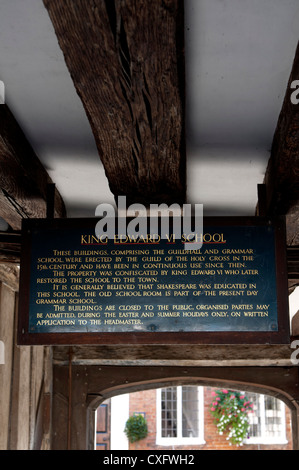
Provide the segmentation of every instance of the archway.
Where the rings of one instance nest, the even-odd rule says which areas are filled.
[[[289,408],[275,396],[248,391],[232,389],[225,384],[220,387],[213,387],[209,384],[199,385],[195,383],[184,385],[171,385],[167,384],[162,388],[155,388],[117,395],[102,402],[96,411],[95,422],[94,449],[98,451],[104,450],[117,451],[123,450],[128,451],[142,450],[161,451],[173,450],[177,451],[202,450],[238,450],[240,445],[243,450],[292,450],[291,415]],[[220,421],[216,422],[212,412],[221,398],[230,401],[232,408],[239,403],[239,412],[241,418],[244,405],[248,412],[249,429],[237,445],[235,438],[239,439],[239,435],[245,423],[242,419],[234,422],[235,431],[233,435],[220,428],[222,422],[229,421],[231,408],[226,419],[224,414]],[[140,440],[134,441],[128,438],[125,432],[126,424],[134,419],[138,419],[141,414],[148,431]]]
[[[150,389],[180,385],[196,385],[218,387],[226,387],[232,389],[250,391],[275,397],[283,401],[291,411],[292,419],[292,432],[293,448],[298,449],[298,401],[296,387],[291,384],[291,380],[297,373],[295,369],[267,368],[263,369],[253,368],[249,371],[248,368],[229,368],[226,370],[215,368],[194,368],[182,370],[185,376],[176,374],[180,368],[163,368],[162,374],[158,369],[152,368],[143,368],[143,374],[146,369],[148,377],[145,381],[137,381],[133,380],[140,371],[140,367],[134,368],[126,368],[127,378],[124,382],[118,385],[102,389],[100,393],[93,394],[89,394],[87,399],[88,405],[86,410],[88,417],[88,427],[87,432],[89,449],[93,449],[94,425],[94,415],[95,411],[100,404],[108,398],[121,394]],[[171,371],[173,375],[170,376]]]

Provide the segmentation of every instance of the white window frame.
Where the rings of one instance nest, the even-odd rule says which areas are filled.
[[[157,389],[156,398],[156,444],[161,446],[184,445],[200,445],[205,444],[204,437],[204,395],[202,386],[197,386],[198,404],[198,437],[182,437],[182,386],[176,386],[177,392],[177,437],[162,437],[162,426],[161,391],[163,389]],[[166,386],[165,388],[170,388]]]
[[[271,437],[266,435],[266,426],[265,403],[265,395],[261,394],[257,394],[259,402],[259,408],[261,412],[260,416],[261,422],[261,436],[251,437],[245,440],[245,443],[249,445],[252,444],[264,444],[268,445],[279,444],[287,444],[288,441],[286,437],[286,430],[285,409],[285,405],[282,401],[278,399],[281,404],[281,411],[282,415],[281,422],[281,427],[282,431],[280,436]]]

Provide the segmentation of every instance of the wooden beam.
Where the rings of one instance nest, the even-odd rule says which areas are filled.
[[[139,202],[147,205],[154,202],[183,203],[185,199],[184,79],[184,57],[183,53],[184,21],[183,0],[84,0],[76,2],[72,0],[44,0],[76,89],[85,108],[106,173],[111,190],[115,196],[126,195],[128,203]]]
[[[298,178],[299,170],[299,104],[293,104],[291,100],[291,94],[295,91],[291,87],[291,83],[299,77],[299,42],[298,44],[285,96],[275,132],[272,145],[271,153],[265,177],[265,183],[267,187],[268,212],[274,214],[287,214],[287,245],[299,245],[299,182]]]
[[[11,263],[20,263],[21,247],[21,232],[0,232],[0,263],[4,263],[8,262]]]
[[[287,261],[288,277],[289,293],[291,293],[298,285],[299,287],[299,246],[291,246],[287,248]]]
[[[0,216],[15,230],[20,230],[21,226],[21,222],[23,218],[42,218],[46,217],[46,208],[47,188],[52,182],[49,176],[39,160],[31,146],[7,105],[3,104],[0,107]],[[63,201],[57,190],[55,195],[56,209],[56,217],[66,217],[65,209]]]
[[[230,367],[238,365],[249,366],[291,366],[291,349],[289,345],[254,345],[254,347],[245,344],[239,345],[204,345],[197,344],[191,345],[184,345],[184,349],[177,345],[138,345],[133,344],[129,345],[103,345],[99,346],[93,345],[89,346],[79,345],[73,345],[73,350],[72,365],[118,365],[123,367],[136,365],[148,366],[152,365],[161,366],[176,366],[213,367],[217,365],[224,367]],[[68,366],[68,347],[55,345],[53,349],[53,361],[55,365]]]
[[[19,288],[19,267],[14,264],[2,263],[0,263],[0,281],[5,284],[9,286],[14,291],[18,292]]]

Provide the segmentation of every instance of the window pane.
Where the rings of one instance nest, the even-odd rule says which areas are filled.
[[[283,414],[284,412],[283,403],[279,400],[271,396],[255,394],[256,393],[246,393],[248,398],[254,405],[253,409],[254,413],[249,413],[248,417],[250,425],[249,433],[249,437],[273,439],[274,438],[282,438],[284,433],[284,423]]]
[[[281,433],[282,427],[282,402],[270,396],[265,396],[265,415],[266,435],[269,437],[279,437]]]
[[[161,390],[161,433],[162,437],[177,437],[177,391],[176,387],[168,387]]]
[[[259,395],[254,393],[250,393],[246,392],[246,395],[248,398],[253,404],[253,413],[249,413],[248,416],[250,426],[249,433],[249,437],[261,437],[262,433],[261,426],[261,411],[260,406]]]
[[[198,404],[199,406],[198,397],[198,391],[197,387],[191,386],[183,386],[182,389],[182,437],[198,437],[198,429],[199,425],[198,420]]]

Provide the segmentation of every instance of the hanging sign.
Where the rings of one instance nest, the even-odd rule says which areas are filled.
[[[287,343],[289,339],[285,228],[284,218],[272,219],[257,217],[215,218],[203,218],[203,233],[196,238],[201,248],[192,249],[188,235],[177,238],[173,233],[163,237],[159,234],[140,237],[117,235],[111,238],[95,236],[95,219],[82,219],[24,220],[23,231],[20,288],[18,344],[113,344],[141,343],[145,344],[198,343],[212,344],[249,343]]]

